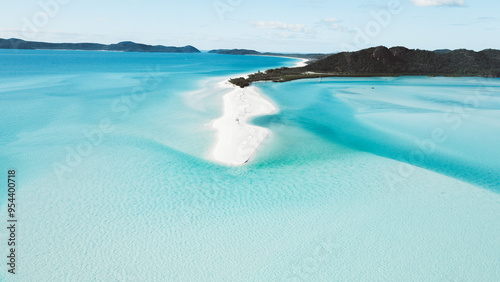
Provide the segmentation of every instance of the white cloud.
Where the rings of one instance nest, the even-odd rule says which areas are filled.
[[[412,0],[413,3],[417,6],[423,7],[432,6],[461,6],[465,5],[464,0]]]
[[[250,22],[249,24],[254,26],[258,28],[269,29],[275,29],[286,30],[292,32],[309,32],[312,30],[307,29],[305,25],[303,24],[289,24],[276,21],[268,22],[264,22],[260,21],[262,22]]]
[[[349,33],[353,32],[353,30],[347,26],[341,23],[343,22],[343,21],[337,18],[325,18],[320,22],[320,26],[323,26],[328,28],[329,29],[339,32]]]
[[[309,38],[307,39],[315,38],[316,34],[314,32],[306,33],[300,33],[284,31],[271,31],[267,33],[267,37],[268,36],[272,38],[291,39],[296,39]]]

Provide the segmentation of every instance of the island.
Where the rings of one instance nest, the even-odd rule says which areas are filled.
[[[12,38],[10,39],[0,39],[0,49],[12,49],[35,50],[67,50],[90,51],[111,51],[134,52],[152,52],[175,53],[201,53],[198,49],[190,45],[182,47],[178,47],[158,45],[149,45],[126,41],[115,44],[108,45],[96,43],[51,43],[30,41],[26,41],[21,39]]]
[[[290,68],[284,67],[251,74],[246,77],[233,78],[228,80],[233,84],[243,88],[254,82],[263,81],[284,82],[298,79],[332,77],[363,77],[386,76],[402,76],[411,75],[415,76],[482,77],[500,77],[500,50],[488,49],[478,52],[464,49],[452,50],[443,49],[434,51],[430,51],[397,47],[388,48],[384,46],[379,46],[352,52],[342,52],[311,62],[305,66]]]
[[[243,49],[214,49],[216,50],[211,50],[207,53],[223,54],[228,55],[247,55],[266,56],[287,57],[307,59],[310,61],[315,61],[326,57],[331,54],[314,53],[310,54],[290,53],[282,53],[264,52],[260,52],[255,50]]]

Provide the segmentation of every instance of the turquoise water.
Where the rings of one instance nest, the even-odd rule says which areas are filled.
[[[275,124],[290,124],[307,129],[322,138],[351,147],[439,172],[500,193],[500,149],[495,143],[500,139],[500,79],[476,78],[410,77],[398,78],[333,78],[324,80],[320,83],[316,80],[302,80],[283,84],[265,83],[261,84],[262,90],[281,106],[281,114],[261,118],[256,121],[266,127]]]
[[[295,63],[293,59],[202,54],[159,54],[53,51],[0,51],[0,148],[1,170],[16,169],[18,181],[17,275],[14,280],[4,269],[1,273],[2,280],[21,281],[156,281],[239,281],[430,280],[492,281],[500,279],[500,240],[499,151],[496,145],[499,135],[499,80],[471,78],[385,78],[306,80],[282,84],[262,83],[256,84],[282,110],[278,114],[254,119],[254,123],[270,128],[273,132],[260,149],[254,161],[245,167],[232,168],[215,164],[206,159],[216,136],[209,122],[221,115],[223,90],[214,85],[225,77]],[[1,209],[5,215],[7,195],[3,194]],[[1,238],[9,236],[2,227]]]

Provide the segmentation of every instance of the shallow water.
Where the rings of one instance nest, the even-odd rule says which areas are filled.
[[[303,80],[282,84],[262,83],[260,87],[281,106],[282,112],[274,116],[258,118],[256,122],[265,126],[277,123],[291,123],[330,141],[439,172],[500,193],[500,151],[496,144],[500,137],[500,79],[477,78],[409,77],[399,78],[334,78],[323,80],[321,84],[316,80]]]
[[[153,54],[47,51],[0,51],[0,109],[3,113],[0,125],[0,166],[3,170],[16,168],[18,181],[18,279],[26,281],[152,280],[193,281],[320,281],[343,280],[451,280],[494,281],[500,278],[500,199],[496,174],[500,165],[498,160],[499,80],[471,78],[385,78],[306,80],[282,84],[259,83],[258,87],[276,103],[282,112],[271,116],[257,118],[252,122],[272,129],[271,134],[252,163],[237,169],[218,165],[205,159],[215,138],[209,122],[221,115],[223,91],[214,85],[221,77],[290,64],[295,60],[279,58],[198,54]],[[449,136],[413,167],[408,159],[437,127]],[[469,109],[458,127],[455,115],[443,117],[447,109]],[[469,108],[466,98],[480,90],[480,104]],[[0,195],[2,212],[6,210],[6,195]],[[5,271],[0,272],[3,280],[13,280]],[[3,228],[1,238],[8,238]]]

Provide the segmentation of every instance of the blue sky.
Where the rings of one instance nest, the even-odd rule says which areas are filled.
[[[186,0],[182,1],[152,0],[1,0],[0,5],[0,38],[21,38],[27,40],[58,42],[91,42],[112,43],[127,40],[143,43],[182,46],[190,44],[202,50],[221,48],[245,48],[263,51],[298,52],[331,52],[347,50],[356,50],[367,47],[380,45],[427,49],[454,48],[465,48],[479,50],[490,48],[500,49],[500,0],[359,0],[342,1],[314,0]]]

